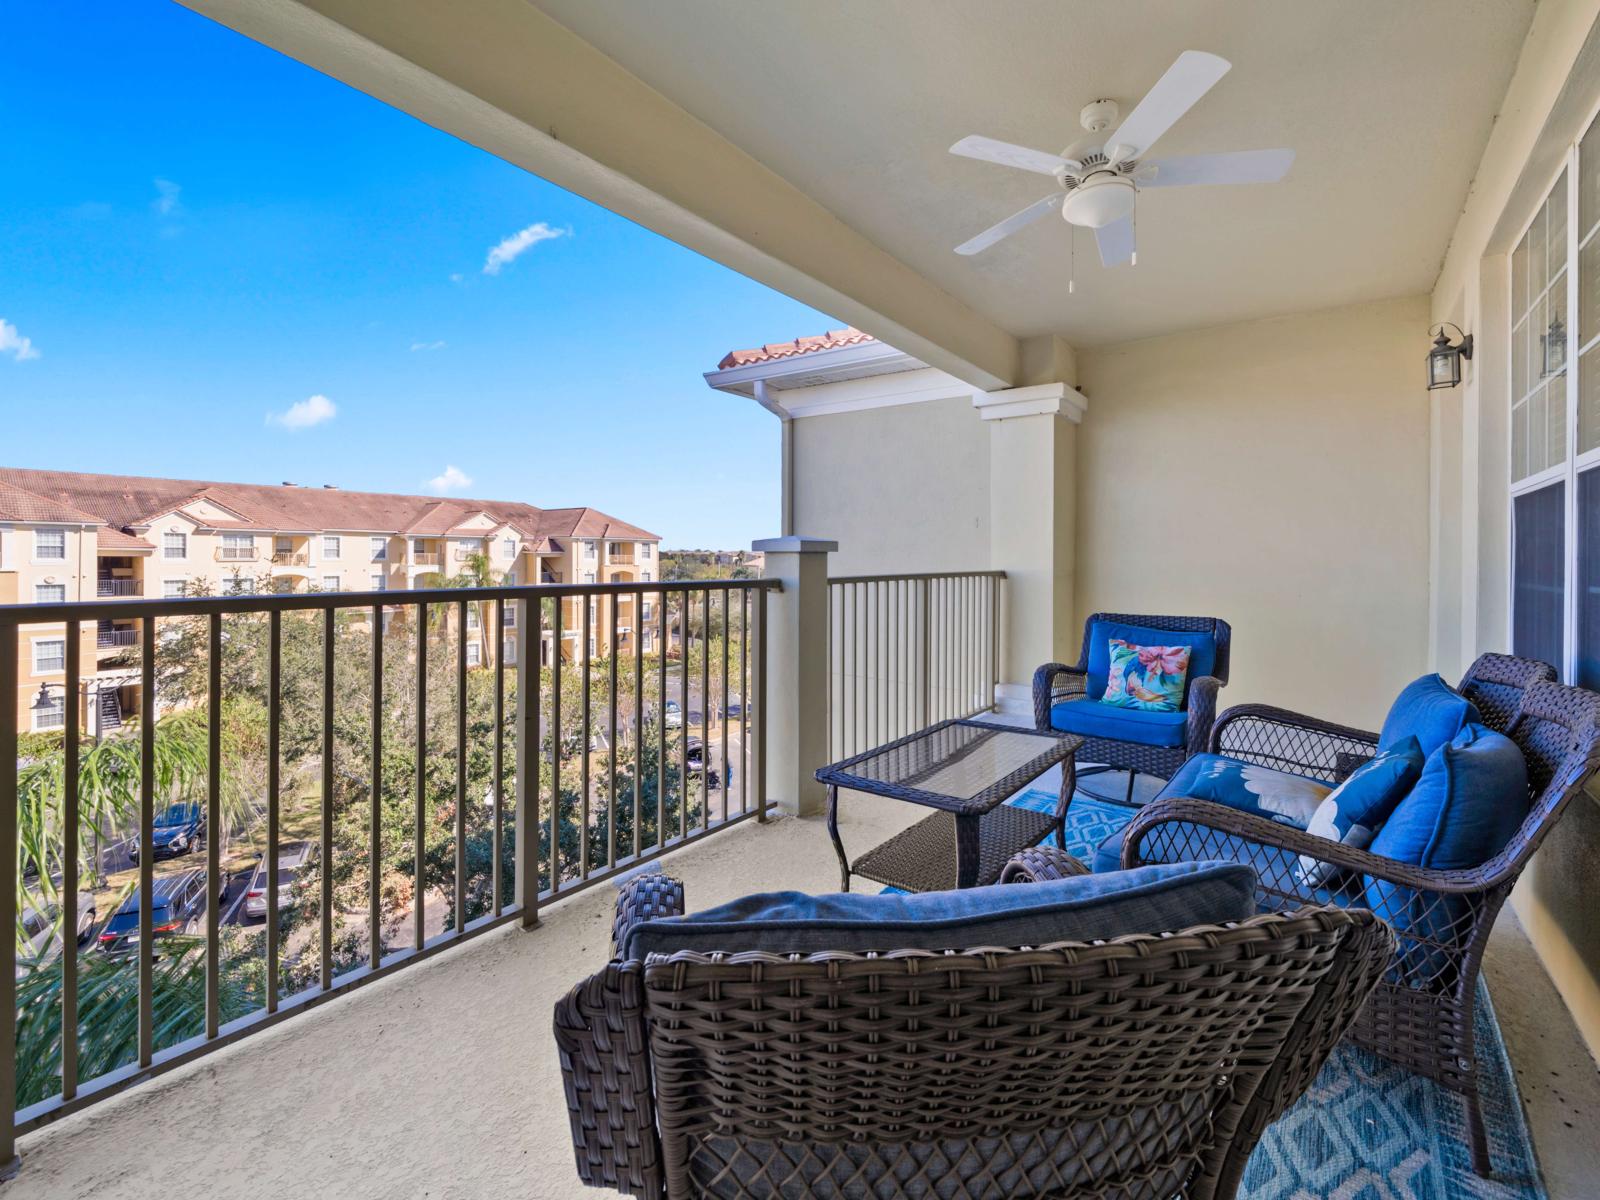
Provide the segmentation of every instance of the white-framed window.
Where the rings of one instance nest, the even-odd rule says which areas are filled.
[[[597,542],[592,539],[586,539],[583,543],[583,557],[588,558],[595,558],[597,551]]]
[[[186,593],[186,579],[180,578],[168,578],[163,581],[163,598],[182,598]]]
[[[253,560],[255,556],[254,535],[239,533],[224,533],[221,537],[221,551],[223,560]]]
[[[32,644],[34,674],[43,674],[63,671],[65,667],[65,639],[59,637],[35,639]]]
[[[43,604],[64,602],[66,598],[66,589],[64,584],[48,583],[35,583],[35,603]]]
[[[467,607],[467,629],[472,630],[479,628],[480,623],[480,619],[476,605],[470,603]]]
[[[371,537],[370,542],[370,554],[372,561],[387,561],[388,539],[381,537]]]
[[[641,630],[642,646],[642,650],[647,653],[652,652],[654,639],[652,630],[647,629]]]
[[[641,605],[640,621],[642,623],[650,620],[652,613],[652,606],[650,600],[644,600]]]
[[[426,539],[420,538],[413,538],[411,543],[412,553],[418,555],[426,553]]]
[[[32,709],[32,731],[37,732],[62,728],[65,724],[65,694],[51,689],[47,694],[47,707]]]
[[[506,602],[502,604],[502,625],[508,629],[516,627],[516,620],[517,608],[515,602]]]
[[[339,575],[326,575],[322,577],[322,589],[327,592],[336,592],[340,590],[341,578]]]
[[[60,528],[48,529],[41,528],[34,531],[34,560],[39,561],[64,561],[66,557],[66,531]]]
[[[514,664],[517,656],[517,642],[515,636],[509,634],[504,637],[504,661],[509,665]]]
[[[322,557],[327,560],[337,560],[341,558],[342,541],[339,536],[325,534],[322,538]]]
[[[647,582],[652,581],[652,573],[648,570],[641,570],[641,582]]]
[[[280,537],[275,537],[275,553],[282,555],[286,555],[293,552],[293,541],[292,537]]]
[[[501,539],[501,557],[508,559],[514,559],[517,554],[517,538],[508,536]]]
[[[224,590],[227,595],[240,595],[247,594],[251,586],[250,580],[243,576],[235,575],[225,581]]]
[[[652,558],[653,554],[652,544],[647,542],[639,544],[639,553],[641,558],[648,559]]]
[[[370,576],[370,590],[377,591],[382,591],[387,590],[387,577],[384,573],[376,572]]]
[[[183,531],[164,531],[162,540],[163,558],[169,560],[183,560],[187,558],[187,533]]]
[[[1515,654],[1554,663],[1565,680],[1592,688],[1600,687],[1600,318],[1600,120],[1568,151],[1557,177],[1517,243],[1509,265],[1511,351],[1509,355],[1511,519],[1511,646]]]
[[[588,654],[591,658],[596,656],[597,648],[596,640],[592,635],[588,640]]]
[[[608,555],[623,555],[626,551],[626,545],[621,542],[617,542],[613,541],[608,543],[607,551]]]
[[[481,665],[482,657],[481,643],[476,640],[468,641],[466,648],[467,662],[468,667],[476,667]]]
[[[596,582],[596,577],[595,572],[591,571],[587,572],[584,572],[582,582],[589,584],[592,584]]]

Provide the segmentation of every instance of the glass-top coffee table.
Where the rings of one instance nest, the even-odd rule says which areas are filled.
[[[1038,843],[1052,828],[1064,849],[1064,816],[1075,785],[1074,753],[1083,743],[1078,736],[964,720],[949,720],[818,770],[815,777],[828,788],[827,827],[840,861],[842,888],[848,892],[852,873],[911,892],[982,886],[996,882],[1007,860],[1016,852]],[[841,788],[897,799],[939,810],[850,863],[838,831],[838,795]],[[1063,778],[1054,812],[1038,812],[1006,805],[1003,801],[1059,763]]]

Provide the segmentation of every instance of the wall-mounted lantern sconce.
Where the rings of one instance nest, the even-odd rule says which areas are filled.
[[[1448,322],[1434,327],[1436,334],[1432,348],[1428,355],[1428,389],[1454,388],[1461,383],[1461,359],[1472,359],[1473,339],[1471,335],[1463,334],[1459,327]],[[1455,330],[1460,340],[1452,346],[1445,330],[1446,326]]]
[[[1559,314],[1553,314],[1548,331],[1540,336],[1541,348],[1541,363],[1540,378],[1547,378],[1561,373],[1565,367],[1567,351],[1567,332]]]

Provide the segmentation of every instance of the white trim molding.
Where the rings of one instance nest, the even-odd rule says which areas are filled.
[[[1055,415],[1080,424],[1087,408],[1087,398],[1066,383],[1056,382],[978,394],[972,400],[981,418],[986,421],[1038,415]]]

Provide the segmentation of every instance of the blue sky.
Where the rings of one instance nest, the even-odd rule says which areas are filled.
[[[700,377],[724,352],[842,324],[165,0],[9,3],[0,53],[0,107],[8,131],[0,168],[0,404],[14,437],[0,452],[3,465],[419,492],[524,500],[542,506],[590,505],[659,532],[671,545],[737,547],[778,532],[778,425],[755,405],[709,391]]]

